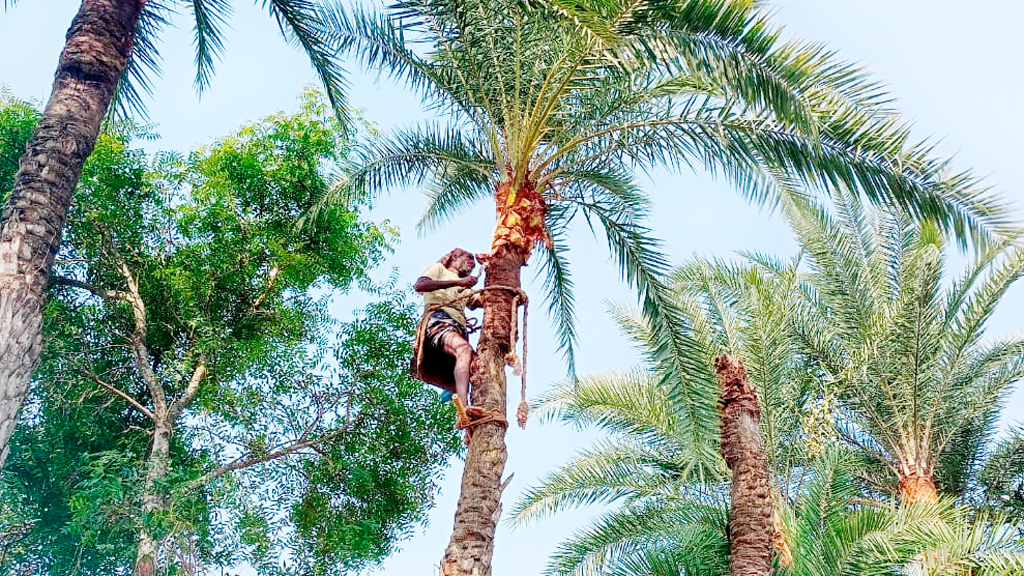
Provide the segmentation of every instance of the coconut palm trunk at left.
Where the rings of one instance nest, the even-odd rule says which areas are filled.
[[[0,219],[0,469],[8,453],[8,443],[42,351],[41,331],[43,295],[49,273],[60,244],[63,225],[83,165],[93,148],[119,79],[126,65],[143,4],[137,0],[84,0],[71,26],[58,65],[52,94],[21,159],[14,187]]]

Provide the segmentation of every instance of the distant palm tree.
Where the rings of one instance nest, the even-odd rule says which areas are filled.
[[[674,272],[672,285],[692,329],[688,333],[706,353],[699,357],[708,366],[701,374],[663,375],[654,370],[600,375],[563,383],[540,400],[537,410],[542,419],[559,419],[576,427],[601,426],[610,436],[557,469],[525,494],[513,510],[512,521],[520,526],[567,509],[597,504],[615,507],[559,545],[544,574],[563,576],[725,576],[730,567],[729,492],[722,460],[708,461],[713,451],[692,443],[680,389],[713,386],[712,353],[725,347],[750,359],[750,377],[756,384],[762,409],[761,430],[775,490],[779,554],[772,568],[773,574],[801,576],[923,574],[1018,574],[1024,567],[1024,557],[1012,527],[998,514],[968,516],[968,509],[954,507],[949,500],[901,506],[875,500],[875,492],[861,480],[863,461],[856,452],[845,451],[832,434],[827,401],[823,407],[815,378],[797,351],[787,316],[803,292],[794,262],[779,262],[755,254],[743,265],[696,260]],[[616,308],[615,315],[646,356],[649,367],[661,353],[642,315],[626,308]],[[699,410],[714,411],[714,396],[708,392]],[[717,429],[708,429],[705,438],[717,438]]]
[[[767,496],[775,511],[775,547],[788,558],[791,554],[778,514],[788,488],[801,478],[801,470],[821,452],[803,429],[801,417],[816,400],[809,392],[812,384],[787,323],[799,292],[796,261],[785,263],[752,256],[753,263],[734,265],[697,259],[673,271],[668,285],[687,327],[681,337],[690,343],[692,360],[700,369],[677,371],[659,358],[664,354],[650,321],[628,307],[614,307],[615,318],[646,354],[649,371],[598,376],[565,383],[541,400],[538,411],[546,418],[557,417],[576,425],[598,424],[611,432],[615,438],[565,465],[528,494],[513,512],[518,522],[586,503],[623,501],[623,506],[586,532],[594,539],[585,546],[579,541],[563,546],[566,557],[556,556],[550,573],[604,572],[595,565],[621,553],[594,547],[598,541],[616,546],[619,529],[662,526],[676,534],[689,533],[701,526],[695,535],[714,549],[693,554],[693,544],[672,543],[685,553],[675,559],[686,564],[685,574],[719,573],[717,566],[730,566],[730,542],[727,535],[723,545],[710,536],[723,518],[733,534],[746,530],[738,516],[730,517],[725,465],[719,453],[718,388],[715,357],[725,353],[744,359],[748,376],[759,396],[760,430],[770,477]],[[764,498],[764,486],[747,485],[742,479],[731,488],[739,502],[749,493]],[[723,553],[725,559],[710,563],[706,555]],[[632,546],[647,547],[639,532]],[[596,556],[573,556],[572,549]],[[745,554],[743,549],[733,549],[735,559]]]
[[[572,291],[565,240],[570,221],[579,214],[604,228],[611,252],[626,279],[635,286],[677,372],[693,366],[677,313],[660,276],[667,267],[643,221],[647,200],[633,181],[633,170],[662,164],[680,168],[697,164],[730,177],[749,198],[770,203],[787,194],[841,187],[856,189],[874,201],[901,206],[918,215],[933,217],[964,236],[982,240],[1004,225],[1002,208],[979,190],[970,175],[947,176],[945,163],[930,159],[926,147],[908,145],[907,132],[885,103],[887,97],[855,67],[835,61],[820,47],[779,41],[779,32],[767,23],[760,4],[746,0],[685,0],[681,2],[608,0],[510,2],[502,0],[405,0],[387,12],[337,9],[331,14],[337,48],[401,80],[447,117],[448,125],[430,124],[397,133],[374,144],[348,189],[378,191],[402,184],[430,184],[432,199],[421,224],[436,225],[470,203],[486,199],[495,201],[496,227],[486,268],[485,315],[474,373],[474,405],[505,413],[505,358],[512,349],[511,324],[522,269],[539,243],[547,275],[551,310],[571,369],[574,333]],[[503,422],[495,421],[478,426],[469,449],[453,536],[441,566],[443,574],[489,574],[505,454]]]
[[[92,151],[103,120],[115,96],[124,109],[142,107],[141,91],[149,92],[147,72],[157,66],[156,39],[171,12],[182,7],[195,17],[196,85],[201,91],[210,82],[215,62],[224,48],[222,32],[231,10],[230,0],[82,0],[81,9],[72,23],[58,65],[52,94],[20,161],[20,167],[0,220],[0,421],[0,470],[8,453],[8,443],[42,350],[41,328],[43,295],[55,256],[59,250],[65,219],[85,160]],[[343,110],[341,70],[335,56],[323,47],[321,21],[315,5],[308,0],[267,0],[263,3],[288,40],[299,45],[307,54],[325,86],[327,94],[338,110]]]
[[[874,478],[877,489],[896,493],[903,502],[934,501],[940,491],[956,496],[967,492],[969,479],[994,431],[1000,404],[1013,383],[1024,377],[1024,338],[1016,337],[985,343],[981,341],[988,318],[1011,285],[1024,273],[1024,252],[1009,242],[991,246],[967,266],[962,276],[951,283],[945,281],[946,242],[933,225],[916,224],[899,215],[867,209],[856,198],[837,198],[834,215],[810,205],[794,206],[789,215],[811,268],[809,304],[798,308],[794,323],[804,347],[817,366],[817,372],[838,397],[840,429],[845,439],[884,468]]]

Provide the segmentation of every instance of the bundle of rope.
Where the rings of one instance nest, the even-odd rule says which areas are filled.
[[[527,339],[528,305],[529,301],[525,292],[519,288],[503,285],[490,285],[480,289],[467,292],[430,308],[441,308],[465,300],[489,290],[501,290],[510,292],[514,294],[511,310],[511,329],[510,340],[511,348],[505,357],[505,363],[513,369],[513,373],[520,376],[521,382],[521,397],[517,412],[517,421],[520,428],[525,428],[528,419],[529,409],[526,395],[527,385],[527,360],[528,344]],[[523,343],[521,360],[516,354],[516,344],[518,340],[518,310],[521,305],[523,309],[522,330],[522,339]],[[466,425],[467,428],[496,420],[490,417],[474,420]],[[417,340],[422,341],[424,335],[425,323],[421,323]],[[472,333],[480,328],[474,325],[469,327]]]

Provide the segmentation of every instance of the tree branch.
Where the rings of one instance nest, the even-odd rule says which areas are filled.
[[[207,373],[207,367],[205,362],[201,362],[194,371],[184,392],[180,397],[173,401],[168,411],[168,418],[170,422],[174,422],[185,407],[189,405],[196,395],[200,385]]]
[[[112,245],[111,251],[118,261],[117,267],[125,279],[129,289],[126,295],[127,300],[131,305],[135,323],[135,329],[131,339],[132,349],[134,353],[137,367],[151,394],[154,405],[154,413],[162,417],[167,417],[168,407],[164,390],[150,364],[150,355],[146,344],[147,330],[146,311],[145,304],[140,294],[138,282],[124,261]]]
[[[281,270],[277,264],[274,264],[269,273],[265,288],[253,303],[250,309],[250,312],[255,312],[262,304],[268,296]]]
[[[195,485],[200,486],[227,473],[274,460],[306,448],[315,446],[323,442],[338,436],[345,430],[338,430],[329,434],[308,440],[297,440],[282,448],[262,456],[252,457],[241,457],[212,471],[196,480]]]
[[[90,284],[70,278],[59,276],[52,276],[48,282],[52,285],[60,285],[83,289],[93,294],[104,298],[121,300],[129,302],[131,298],[130,294],[123,291],[102,289],[94,287]]]
[[[151,420],[156,421],[155,415],[147,408],[126,393],[101,379],[98,375],[91,371],[86,370],[86,373],[97,383],[109,391],[120,397],[130,404],[134,408]]]

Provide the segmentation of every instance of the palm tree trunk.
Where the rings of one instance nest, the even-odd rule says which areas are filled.
[[[729,521],[730,549],[730,576],[766,576],[770,574],[774,525],[767,462],[761,440],[759,425],[759,409],[756,394],[739,359],[724,355],[714,360],[721,384],[719,406],[721,414],[721,449],[728,466],[733,473]]]
[[[143,510],[145,517],[164,510],[166,502],[157,485],[165,479],[168,470],[170,442],[172,431],[171,425],[166,418],[158,418],[146,463],[147,470],[145,480],[143,498]],[[133,576],[153,576],[157,573],[158,561],[158,544],[143,523],[139,532],[136,563]]]
[[[474,429],[467,456],[452,536],[441,565],[441,575],[446,576],[490,576],[495,529],[500,515],[501,478],[507,458],[504,436],[508,424],[490,421]],[[472,403],[485,409],[497,410],[506,415],[505,359],[511,348],[511,321],[514,292],[497,289],[485,291],[483,295],[484,319],[477,354],[472,371]],[[520,272],[530,251],[512,243],[495,242],[496,247],[486,266],[486,286],[520,287]]]
[[[69,30],[65,47],[60,57],[51,97],[21,159],[13,190],[0,220],[0,471],[8,453],[8,443],[42,350],[41,311],[46,281],[59,246],[65,218],[85,160],[92,150],[119,78],[126,64],[142,7],[140,0],[84,0]]]
[[[930,472],[923,472],[915,466],[903,466],[901,472],[899,480],[898,497],[902,504],[925,503],[934,503],[938,501],[938,495],[933,476]]]

